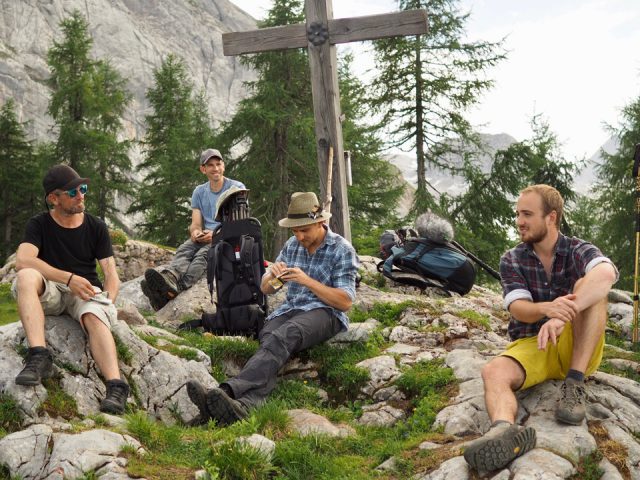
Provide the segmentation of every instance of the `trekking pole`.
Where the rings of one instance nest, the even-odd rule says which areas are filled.
[[[632,343],[638,343],[638,304],[639,300],[638,289],[638,270],[640,235],[640,144],[636,144],[634,158],[633,175],[635,182],[635,252],[634,275],[633,317],[632,330]]]
[[[500,274],[495,270],[483,261],[460,245],[457,241],[452,240],[450,243],[457,247],[464,254],[470,258],[492,276],[500,282]]]

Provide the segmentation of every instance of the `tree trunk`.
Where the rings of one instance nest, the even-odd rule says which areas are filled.
[[[423,93],[422,76],[421,51],[421,38],[417,35],[415,46],[415,82],[416,88],[415,97],[416,101],[415,105],[416,117],[416,143],[417,177],[417,190],[416,194],[417,198],[426,198],[427,193],[426,188],[426,162],[424,148],[425,143],[424,134],[424,110],[422,102]]]
[[[276,151],[276,169],[280,183],[279,196],[275,204],[275,221],[286,216],[288,206],[289,188],[289,175],[286,152],[287,150],[287,126],[277,129],[274,136]],[[279,252],[287,239],[289,234],[288,230],[281,227],[276,224],[274,227],[274,232],[271,250],[271,257],[274,261]]]

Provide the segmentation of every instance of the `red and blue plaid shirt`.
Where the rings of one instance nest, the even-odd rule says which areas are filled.
[[[575,283],[596,265],[603,262],[613,264],[597,247],[580,239],[559,234],[555,249],[552,265],[551,280],[548,279],[542,263],[537,256],[530,244],[522,243],[505,253],[502,257],[500,263],[500,272],[503,291],[505,309],[509,309],[510,304],[517,300],[523,299],[534,302],[548,302],[572,292]],[[508,332],[512,340],[537,335],[541,327],[548,319],[546,317],[534,323],[527,323],[521,322],[511,316]]]

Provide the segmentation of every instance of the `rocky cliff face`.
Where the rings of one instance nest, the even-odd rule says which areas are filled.
[[[52,120],[46,113],[49,95],[45,82],[50,73],[45,58],[53,41],[61,39],[58,23],[76,9],[86,16],[94,43],[92,54],[99,58],[109,59],[115,67],[128,81],[128,88],[134,97],[125,115],[125,131],[128,138],[141,139],[145,134],[144,115],[149,112],[145,92],[153,83],[153,69],[159,67],[163,58],[170,53],[175,53],[184,59],[196,89],[204,89],[208,98],[209,110],[213,119],[219,121],[229,118],[238,102],[244,95],[243,82],[252,78],[251,71],[240,65],[238,57],[223,57],[221,33],[256,28],[255,20],[227,0],[50,0],[0,0],[0,105],[10,98],[15,100],[20,121],[31,121],[29,134],[37,140],[52,136]]]

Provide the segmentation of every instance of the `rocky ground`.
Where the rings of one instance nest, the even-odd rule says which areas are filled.
[[[413,478],[423,480],[476,478],[461,455],[465,444],[489,429],[489,422],[484,406],[480,367],[506,346],[506,318],[499,293],[478,286],[466,297],[448,297],[421,295],[388,285],[382,291],[363,283],[358,290],[357,309],[371,311],[375,304],[412,301],[392,326],[372,317],[356,324],[332,340],[333,348],[365,341],[380,334],[385,348],[374,357],[363,360],[356,366],[368,372],[368,380],[360,386],[361,411],[352,423],[333,421],[309,409],[292,409],[287,412],[291,429],[298,435],[356,436],[361,425],[389,427],[412,420],[405,395],[395,382],[405,370],[423,360],[442,359],[453,371],[458,383],[447,405],[437,414],[433,428],[441,432],[443,441],[424,442],[419,449],[439,451],[443,460],[434,467],[413,474]],[[65,317],[50,317],[47,322],[47,338],[55,356],[60,389],[76,400],[77,410],[66,418],[41,407],[53,395],[51,388],[16,386],[13,379],[21,368],[26,339],[19,322],[0,327],[0,395],[14,399],[21,413],[20,424],[0,440],[0,461],[11,478],[86,478],[87,471],[106,479],[131,479],[127,458],[121,452],[144,455],[145,446],[127,430],[126,418],[95,415],[104,390],[79,326]],[[631,378],[638,378],[640,367],[631,351],[607,344],[605,367],[589,379],[587,420],[580,426],[561,426],[552,419],[560,382],[548,382],[520,394],[519,422],[537,429],[538,446],[499,472],[494,473],[493,479],[537,479],[592,478],[584,475],[586,459],[596,459],[603,479],[640,479],[640,384]],[[166,424],[188,424],[198,413],[187,397],[184,382],[194,378],[209,386],[216,385],[210,356],[199,350],[184,345],[171,329],[182,321],[213,309],[204,281],[177,297],[153,317],[140,315],[151,310],[139,288],[140,277],[124,282],[118,299],[119,321],[112,327],[118,342],[122,370],[136,391],[130,400],[132,407]],[[610,328],[623,338],[629,338],[632,313],[631,301],[627,293],[614,291],[610,298]],[[318,378],[317,364],[307,358],[295,358],[282,370],[283,377],[313,380]],[[239,436],[240,440],[271,456],[279,439],[255,434]],[[393,474],[396,460],[392,455],[377,468],[385,478],[404,478]],[[362,258],[365,282],[375,280],[374,258]],[[232,375],[240,366],[232,362],[224,365],[225,374]],[[327,393],[319,387],[318,402],[326,400]],[[282,298],[271,301],[275,306]]]

